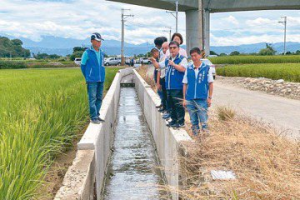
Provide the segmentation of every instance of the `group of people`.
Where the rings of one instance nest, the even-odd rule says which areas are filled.
[[[187,51],[179,46],[183,44],[183,36],[179,33],[174,33],[170,42],[164,37],[159,37],[154,40],[155,47],[151,51],[152,56],[151,61],[154,67],[154,78],[158,93],[161,99],[161,106],[159,106],[159,111],[164,113],[162,117],[168,121],[167,126],[174,128],[180,128],[185,126],[185,107],[188,110],[192,126],[193,135],[198,135],[201,130],[208,131],[207,122],[208,117],[207,112],[208,108],[211,104],[213,91],[213,76],[209,66],[202,62],[202,57],[203,51],[196,47],[192,48],[189,52],[192,62],[188,62],[187,57]],[[91,48],[86,50],[82,56],[81,69],[86,81],[89,103],[89,107],[91,122],[95,124],[99,124],[105,120],[100,117],[100,110],[102,102],[103,88],[105,79],[104,54],[100,48],[103,40],[102,36],[98,33],[91,34]]]
[[[180,33],[174,33],[169,43],[165,37],[159,37],[154,40],[155,47],[151,51],[152,56],[151,61],[154,67],[154,73],[153,75],[157,90],[157,92],[161,99],[161,105],[158,107],[160,112],[163,112],[163,118],[168,121],[167,126],[174,128],[181,128],[185,126],[185,108],[188,110],[192,127],[192,131],[194,135],[198,135],[201,131],[208,132],[207,122],[208,118],[207,112],[209,107],[211,106],[213,90],[213,75],[209,65],[202,62],[203,52],[200,48],[196,47],[192,48],[189,52],[192,62],[188,62],[186,50],[182,48],[183,38]]]

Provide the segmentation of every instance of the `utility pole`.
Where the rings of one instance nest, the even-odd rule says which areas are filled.
[[[284,55],[286,55],[286,38],[287,24],[287,16],[282,17],[283,19],[283,21],[279,21],[280,24],[281,22],[284,26]]]
[[[174,12],[170,11],[165,11],[168,13],[172,14],[172,15],[176,20],[176,33],[178,33],[178,19],[179,7],[178,9],[179,5],[178,0],[175,2],[176,7],[176,11],[174,15]]]
[[[124,65],[125,65],[124,50],[124,28],[126,20],[125,19],[129,17],[134,17],[134,15],[125,15],[124,12],[126,10],[131,10],[129,9],[121,9],[122,11],[121,17],[122,27],[121,26],[122,30],[121,43],[121,64]]]
[[[200,49],[203,50],[204,50],[204,29],[205,31],[204,24],[204,13],[203,0],[198,0],[199,4],[198,5],[198,17],[199,15],[198,21],[198,25],[199,29],[198,38],[200,46]]]
[[[169,34],[169,40],[171,43],[172,31],[172,27],[168,26],[164,27],[168,30],[163,30],[164,32],[168,32]]]

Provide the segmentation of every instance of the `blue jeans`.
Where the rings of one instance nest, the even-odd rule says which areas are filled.
[[[193,99],[195,100],[187,101],[187,109],[189,113],[190,117],[190,120],[192,125],[192,129],[195,130],[199,130],[199,122],[201,123],[202,129],[207,129],[207,123],[208,117],[207,113],[208,107],[207,100],[201,99]]]
[[[90,117],[93,121],[94,120],[98,118],[100,114],[100,110],[102,103],[102,98],[103,92],[104,82],[89,82],[88,84],[87,82],[87,87],[89,103]]]

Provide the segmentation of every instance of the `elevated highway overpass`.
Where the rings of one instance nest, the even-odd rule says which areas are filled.
[[[205,49],[206,54],[208,55],[210,51],[210,13],[244,11],[271,10],[300,10],[300,0],[233,0],[178,0],[179,7],[179,11],[186,13],[186,37],[187,51],[193,47],[198,46]],[[161,9],[173,11],[176,10],[175,4],[176,0],[106,0],[109,1],[118,2]]]

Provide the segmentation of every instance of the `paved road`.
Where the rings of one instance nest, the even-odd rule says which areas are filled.
[[[222,105],[229,106],[233,108],[239,112],[264,122],[273,124],[279,131],[282,131],[290,137],[300,139],[300,101],[286,98],[278,96],[267,94],[263,92],[257,91],[253,91],[234,86],[227,84],[221,84],[216,80],[214,84],[214,88],[213,107],[222,106]],[[152,75],[154,67],[150,65],[148,69],[148,75]]]
[[[215,84],[214,97],[214,106],[224,105],[228,105],[233,108],[255,118],[262,120],[265,122],[274,124],[277,127],[282,130],[287,130],[292,138],[300,138],[300,101],[296,100],[293,100],[282,97],[271,95],[258,91],[252,91],[244,89],[230,85],[225,85],[217,82],[216,80]]]

